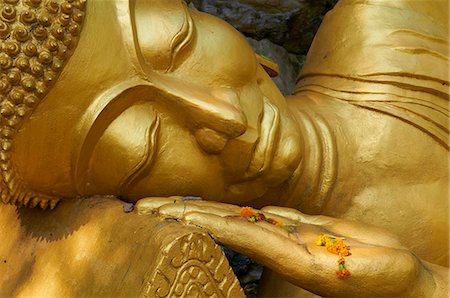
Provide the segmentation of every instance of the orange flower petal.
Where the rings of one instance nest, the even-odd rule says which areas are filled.
[[[342,278],[342,279],[347,277],[350,276],[350,272],[347,269],[343,268],[345,269],[336,271],[336,275],[340,278]]]
[[[240,211],[240,215],[244,217],[248,217],[254,215],[254,209],[251,207],[242,207]]]

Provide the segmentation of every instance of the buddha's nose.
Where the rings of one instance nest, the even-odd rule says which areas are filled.
[[[211,98],[213,102],[206,104],[204,108],[209,107],[209,113],[205,113],[192,121],[197,122],[196,129],[194,135],[199,145],[206,153],[213,154],[217,154],[221,152],[229,139],[232,139],[244,134],[247,129],[247,120],[240,107],[238,94],[232,88],[217,88],[211,91]],[[203,110],[206,112],[207,108]]]

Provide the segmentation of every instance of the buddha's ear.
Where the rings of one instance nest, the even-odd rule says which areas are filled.
[[[278,76],[280,72],[279,65],[273,61],[266,57],[261,55],[255,54],[258,62],[264,69],[266,72],[270,77],[274,77]]]
[[[145,63],[150,66],[155,70],[167,72],[173,68],[175,58],[178,53],[191,41],[194,28],[189,12],[184,2],[180,0],[133,0],[130,1],[134,31],[137,47]]]

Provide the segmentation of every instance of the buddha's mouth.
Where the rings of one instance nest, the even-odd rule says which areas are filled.
[[[278,137],[280,128],[280,117],[278,108],[271,103],[267,98],[264,98],[264,106],[262,118],[261,117],[259,128],[259,136],[250,162],[245,174],[245,178],[252,178],[261,175],[269,170],[276,150]]]

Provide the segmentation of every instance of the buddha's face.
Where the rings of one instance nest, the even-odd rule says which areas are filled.
[[[90,0],[88,4],[87,14],[81,39],[72,60],[86,60],[89,69],[89,80],[69,72],[78,70],[69,64],[62,76],[65,84],[82,84],[105,89],[93,101],[128,102],[135,107],[128,110],[130,115],[129,127],[119,127],[126,133],[110,137],[108,142],[113,146],[128,138],[138,140],[139,122],[150,123],[149,127],[151,138],[144,138],[147,147],[146,163],[141,163],[130,173],[126,173],[126,186],[118,192],[131,200],[147,196],[196,195],[209,199],[241,203],[263,196],[268,190],[279,187],[291,177],[300,160],[300,138],[296,122],[291,118],[283,97],[261,66],[257,63],[255,55],[243,37],[229,25],[214,17],[189,9],[180,1],[153,0],[107,1]],[[94,171],[97,175],[114,173],[104,164]],[[128,151],[110,148],[121,156],[134,153],[131,147]],[[120,98],[98,99],[117,93]],[[90,183],[89,193],[95,192],[95,183]],[[86,115],[94,114],[88,111]]]

